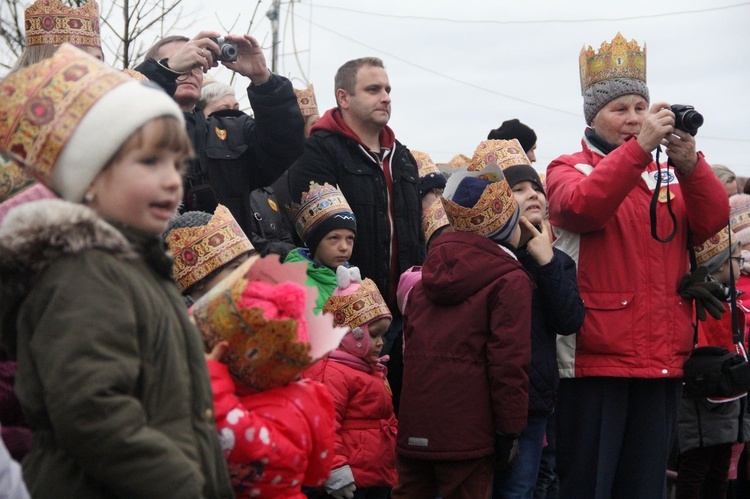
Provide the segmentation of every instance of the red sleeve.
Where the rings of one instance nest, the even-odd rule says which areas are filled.
[[[319,383],[311,380],[303,381],[314,402],[315,411],[306,412],[306,416],[311,426],[312,448],[309,465],[304,478],[304,484],[308,486],[319,486],[325,483],[329,476],[334,462],[335,421],[333,400],[330,393],[326,387]]]
[[[550,164],[547,171],[547,191],[549,198],[549,215],[551,224],[572,232],[583,233],[602,229],[612,218],[622,202],[641,179],[641,175],[652,161],[651,155],[645,152],[634,139],[630,139],[599,161],[588,175],[577,169],[576,165],[585,161],[583,154],[560,157]]]
[[[334,445],[334,459],[332,467],[335,469],[348,464],[342,437],[342,427],[349,403],[349,389],[347,381],[343,373],[336,369],[329,366],[332,364],[327,358],[321,361],[316,365],[318,369],[311,371],[311,378],[322,383],[329,391],[332,397],[334,412],[334,426],[335,430]]]

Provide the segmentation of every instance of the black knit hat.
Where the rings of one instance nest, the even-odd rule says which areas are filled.
[[[527,181],[531,182],[541,189],[542,193],[546,196],[542,182],[537,171],[533,168],[527,165],[517,165],[504,168],[503,173],[507,181],[511,188],[512,188],[520,182]]]
[[[309,250],[311,255],[314,256],[319,244],[329,232],[339,229],[350,229],[356,234],[357,232],[356,219],[353,213],[342,213],[333,214],[323,220],[313,229],[309,233],[305,243]]]
[[[518,139],[524,151],[528,153],[531,148],[533,148],[537,141],[537,137],[533,129],[522,123],[517,119],[512,119],[503,122],[500,127],[491,131],[488,135],[487,140],[503,140]]]

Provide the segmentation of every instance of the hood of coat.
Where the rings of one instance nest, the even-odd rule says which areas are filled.
[[[422,268],[422,283],[425,295],[433,302],[439,305],[455,305],[462,302],[505,274],[515,270],[523,270],[522,265],[502,247],[484,236],[466,232],[454,232],[441,235],[432,245]]]
[[[123,233],[102,219],[91,209],[83,205],[56,199],[46,199],[23,204],[10,211],[0,226],[0,299],[11,299],[16,300],[27,294],[30,282],[58,258],[91,249],[103,250],[125,260],[138,258],[138,254]]]

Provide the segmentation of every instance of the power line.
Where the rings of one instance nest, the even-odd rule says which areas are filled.
[[[686,11],[680,11],[667,13],[613,18],[565,19],[518,20],[507,20],[503,21],[482,19],[478,20],[462,20],[421,16],[387,14],[380,12],[374,12],[364,11],[343,7],[323,5],[316,3],[316,8],[344,11],[362,15],[383,17],[394,19],[418,20],[444,22],[456,24],[485,24],[508,25],[547,24],[567,24],[601,22],[616,22],[667,17],[682,15],[690,15],[737,8],[750,5],[750,1],[737,4]]]
[[[391,58],[395,59],[434,75],[492,94],[514,101],[528,105],[580,118],[580,114],[521,98],[491,89],[439,72],[378,48],[372,46],[322,25],[293,11],[293,17],[298,17],[304,21],[323,30],[350,41]],[[750,139],[729,138],[723,137],[716,137],[701,135],[701,139],[734,142],[750,142]],[[739,5],[750,5],[750,1]],[[321,7],[317,3],[315,7]],[[352,10],[343,8],[340,10]]]

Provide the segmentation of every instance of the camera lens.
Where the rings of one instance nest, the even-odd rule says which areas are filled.
[[[696,130],[701,127],[704,122],[703,116],[698,112],[694,110],[686,110],[682,116],[682,121],[688,130]]]
[[[236,60],[237,56],[237,48],[233,45],[228,43],[224,43],[221,47],[221,59],[227,61],[232,61]],[[702,123],[702,118],[701,121]]]

